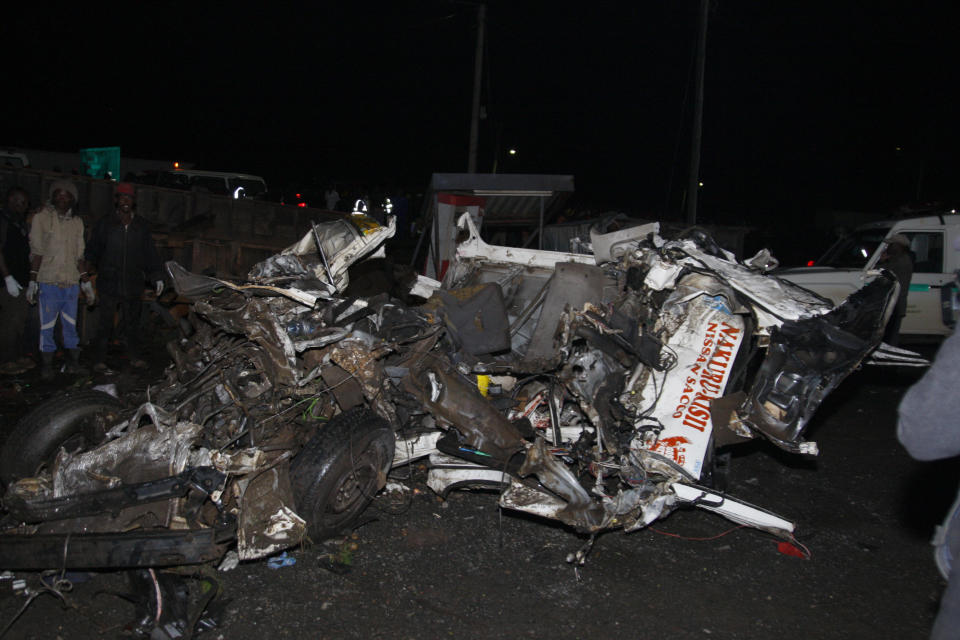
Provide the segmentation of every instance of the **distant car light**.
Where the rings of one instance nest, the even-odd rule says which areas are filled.
[[[807,267],[811,267],[814,266],[815,262],[814,260],[808,260],[806,264]]]

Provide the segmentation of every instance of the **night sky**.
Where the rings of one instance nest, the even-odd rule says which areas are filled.
[[[475,35],[475,8],[466,2],[400,0],[388,3],[358,2],[286,9],[207,3],[129,4],[114,11],[87,2],[49,9],[4,7],[6,97],[0,144],[68,150],[91,146],[121,145],[124,155],[193,162],[202,168],[260,173],[273,185],[324,185],[333,180],[423,190],[432,172],[466,171]],[[708,39],[701,198],[701,220],[752,223],[804,216],[821,209],[890,210],[910,200],[958,199],[958,13],[953,2],[768,2],[715,0],[711,5]],[[686,183],[698,1],[551,3],[489,1],[479,170],[513,172],[575,174],[580,205],[677,218]]]

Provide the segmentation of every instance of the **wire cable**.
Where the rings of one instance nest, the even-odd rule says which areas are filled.
[[[652,527],[648,527],[652,532],[662,535],[689,541],[709,541],[719,539],[736,531],[747,527],[747,525],[739,525],[713,536],[703,537],[697,537],[685,536],[673,533],[661,531]]]

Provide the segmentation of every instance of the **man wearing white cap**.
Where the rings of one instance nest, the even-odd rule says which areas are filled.
[[[84,268],[84,227],[81,217],[74,215],[78,197],[76,186],[68,180],[58,180],[51,185],[49,202],[34,216],[30,232],[31,267],[26,297],[31,304],[39,302],[40,330],[41,376],[48,380],[53,378],[53,359],[57,346],[53,335],[58,317],[62,320],[63,345],[70,355],[70,366],[75,371],[80,371],[79,356],[79,340],[76,327],[78,299],[81,281],[89,303],[92,302],[92,288]]]

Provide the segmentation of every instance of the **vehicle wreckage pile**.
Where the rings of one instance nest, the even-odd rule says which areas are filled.
[[[716,487],[718,450],[760,436],[793,453],[816,454],[816,446],[802,437],[810,417],[829,391],[871,354],[909,362],[909,352],[877,348],[897,282],[885,272],[838,307],[808,291],[764,273],[776,264],[766,251],[742,264],[700,231],[666,242],[654,224],[592,237],[593,256],[487,246],[468,216],[459,221],[461,240],[442,284],[419,277],[412,287],[417,306],[383,295],[367,298],[346,297],[349,265],[376,252],[395,228],[357,216],[316,226],[299,243],[255,266],[243,284],[191,274],[173,262],[166,265],[177,292],[194,300],[189,330],[167,347],[174,364],[133,403],[93,391],[74,393],[40,406],[19,425],[2,452],[2,476],[7,486],[0,538],[0,569],[153,567],[202,563],[219,559],[234,545],[241,559],[253,559],[348,530],[386,481],[391,468],[429,457],[429,486],[442,495],[458,487],[495,487],[501,506],[559,520],[583,534],[610,529],[639,530],[686,503],[790,539],[794,523],[735,499]]]

